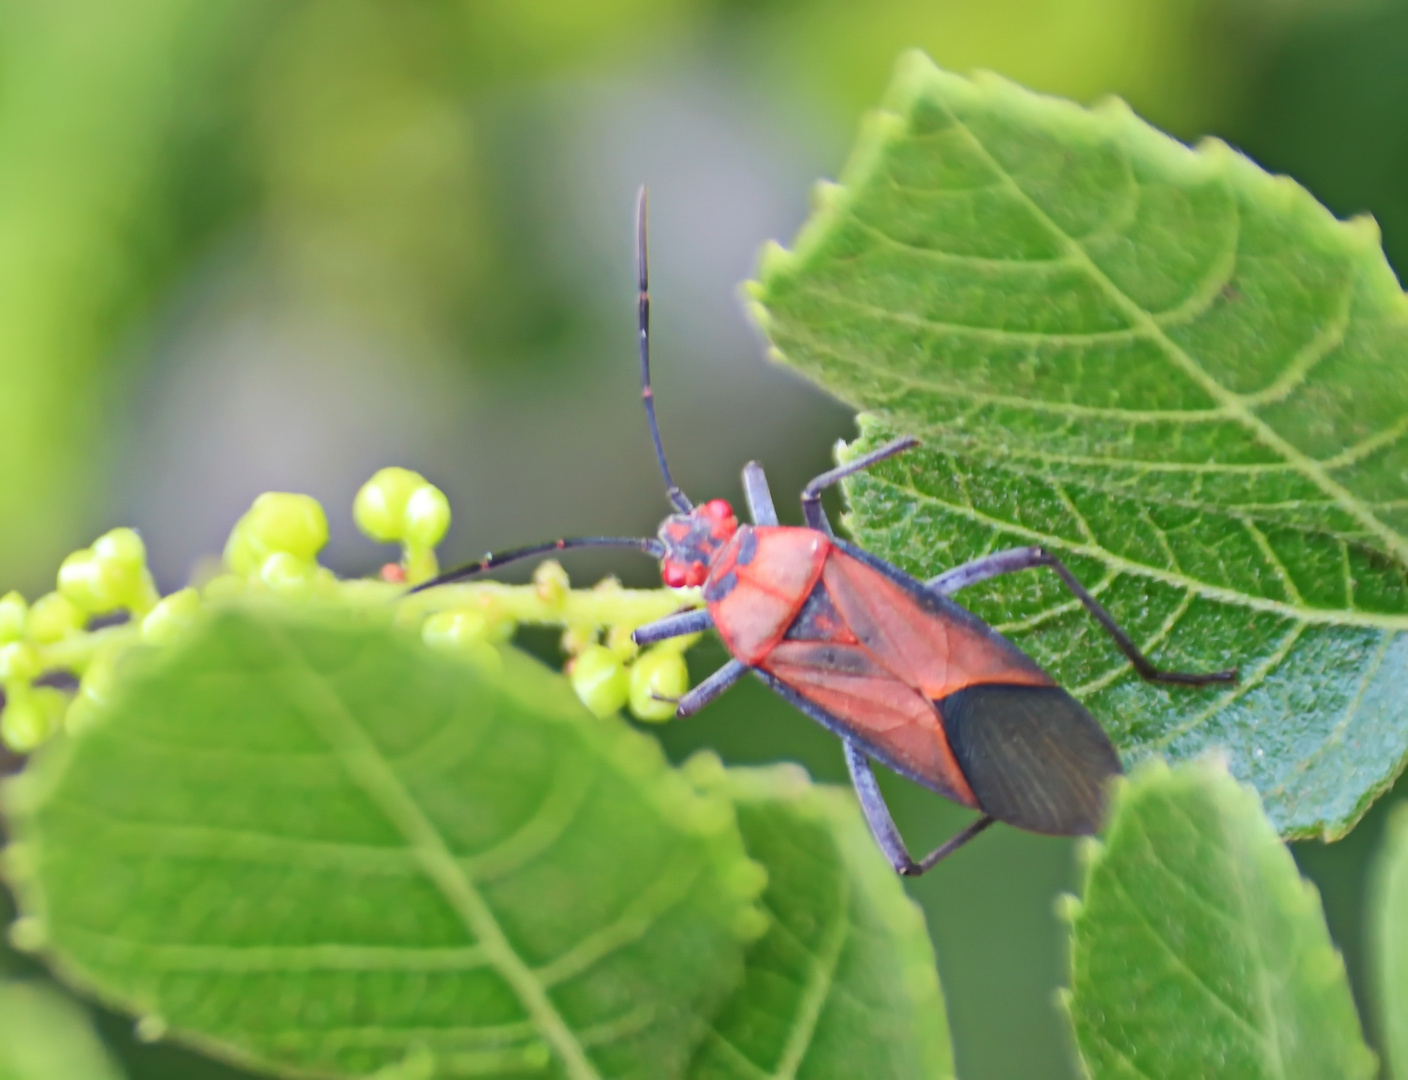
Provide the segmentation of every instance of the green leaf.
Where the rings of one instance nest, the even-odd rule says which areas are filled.
[[[826,186],[794,250],[766,252],[753,295],[777,356],[864,410],[860,451],[900,431],[918,435],[926,445],[852,484],[850,529],[867,548],[922,576],[1000,548],[1040,544],[1060,554],[1161,666],[1197,670],[1240,666],[1239,686],[1193,690],[1145,685],[1050,572],[1024,574],[960,596],[1048,667],[1104,721],[1128,762],[1156,753],[1183,760],[1220,746],[1238,777],[1254,783],[1284,836],[1342,835],[1401,771],[1408,749],[1408,576],[1408,305],[1380,250],[1372,221],[1338,222],[1292,181],[1272,177],[1215,140],[1193,151],[1152,130],[1116,101],[1090,110],[1030,93],[993,76],[954,77],[914,53],[902,60],[887,106],[867,124],[840,186]]]
[[[51,750],[8,793],[18,839],[8,861],[22,905],[16,939],[43,948],[63,975],[115,1006],[141,1015],[139,1032],[190,1041],[218,1055],[290,1075],[363,1076],[384,1068],[408,1077],[549,1075],[572,1079],[680,1076],[711,1015],[741,974],[742,941],[761,932],[764,920],[753,904],[765,876],[746,859],[728,800],[699,794],[666,765],[657,744],[618,721],[592,718],[559,676],[508,650],[502,677],[490,680],[383,625],[272,610],[224,613],[171,655],[147,657],[99,726]]]
[[[1408,804],[1399,803],[1389,818],[1382,850],[1377,858],[1368,907],[1369,931],[1373,945],[1369,952],[1373,967],[1374,994],[1390,1075],[1396,1077],[1408,1076]]]
[[[745,981],[721,1011],[690,1072],[691,1080],[757,1080],[762,1077],[820,1080],[936,1080],[954,1077],[952,1053],[934,956],[921,910],[906,896],[900,879],[879,853],[849,790],[814,786],[798,766],[722,771],[713,755],[704,755],[685,766],[690,775],[704,778],[707,791],[727,791],[735,804],[748,853],[768,867],[769,881],[762,900],[772,919],[769,931],[747,954]]]
[[[52,987],[35,980],[0,980],[0,1080],[119,1080],[122,1074],[94,1033],[84,1009]]]
[[[1080,1051],[1092,1076],[1158,1080],[1211,1075],[1270,1080],[1371,1077],[1377,1071],[1374,1056],[1364,1045],[1340,954],[1332,946],[1315,887],[1302,879],[1251,789],[1238,784],[1219,763],[1204,761],[1171,769],[1153,761],[1120,784],[1104,845],[1091,840],[1083,903],[1073,902],[1072,984],[1068,1004]]]

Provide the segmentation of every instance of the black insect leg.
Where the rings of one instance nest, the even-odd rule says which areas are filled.
[[[753,460],[744,467],[742,478],[745,496],[753,523],[764,526],[777,526],[779,522],[764,472],[760,464]]]
[[[958,590],[1001,575],[1042,567],[1053,569],[1067,587],[1111,637],[1131,662],[1137,674],[1146,681],[1197,686],[1215,683],[1236,683],[1238,676],[1237,668],[1208,673],[1166,671],[1156,668],[1143,654],[1109,613],[1058,558],[1043,548],[1034,546],[1003,551],[973,560],[931,579],[927,584],[932,591],[947,596]]]
[[[882,446],[854,460],[820,475],[810,481],[804,489],[801,500],[807,526],[832,534],[832,529],[821,504],[821,493],[824,489],[857,472],[862,471],[881,461],[919,445],[919,440],[911,436],[904,436]]]
[[[684,719],[694,714],[745,676],[751,669],[741,661],[733,659],[722,666],[702,682],[690,690],[678,699],[678,706],[675,714],[677,719]]]
[[[847,766],[862,809],[877,844],[899,875],[915,877],[925,873],[971,840],[993,823],[995,819],[985,814],[916,863],[911,857],[880,791],[869,760],[864,751],[849,739],[842,739]]]
[[[638,646],[646,646],[663,640],[688,634],[704,632],[712,628],[714,624],[707,610],[702,608],[693,608],[672,614],[637,628],[632,634],[632,639]]]

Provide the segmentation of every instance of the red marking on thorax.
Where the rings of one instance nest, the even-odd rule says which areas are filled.
[[[706,586],[706,596],[713,586],[723,594],[707,605],[716,627],[731,655],[754,666],[783,638],[822,572],[831,545],[823,532],[806,528],[771,526],[744,526],[735,535],[714,560]],[[757,544],[751,559],[745,565],[738,562],[740,546]],[[730,588],[723,589],[730,574],[737,578]]]

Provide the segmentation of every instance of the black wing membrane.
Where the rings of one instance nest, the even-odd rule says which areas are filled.
[[[949,744],[984,813],[1025,830],[1054,835],[1085,835],[1097,832],[1103,822],[1107,781],[1124,770],[1104,730],[1083,706],[1060,687],[978,684],[956,692],[937,702]]]

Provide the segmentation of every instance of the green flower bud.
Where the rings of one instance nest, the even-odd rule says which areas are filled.
[[[287,552],[278,551],[269,555],[261,564],[259,570],[259,580],[274,592],[295,595],[309,592],[314,584],[317,565]]]
[[[422,638],[426,644],[435,648],[453,651],[470,642],[488,642],[489,624],[481,612],[470,610],[437,612],[427,619],[422,628]]]
[[[13,641],[0,646],[0,682],[8,687],[16,685],[28,685],[42,670],[40,657],[36,649],[27,642]]]
[[[120,606],[122,597],[120,588],[123,583],[120,569],[117,575],[106,575],[104,566],[94,558],[89,548],[74,552],[64,559],[57,576],[57,590],[79,608],[88,613],[106,612]]]
[[[597,643],[598,628],[594,625],[585,624],[573,626],[569,625],[565,630],[560,640],[560,648],[570,656],[576,656]]]
[[[569,676],[571,685],[584,705],[596,716],[605,717],[616,713],[627,702],[630,692],[630,678],[624,665],[616,654],[604,646],[596,645],[588,648],[570,662]]]
[[[604,645],[624,661],[631,661],[640,651],[633,638],[631,629],[623,626],[614,626],[607,633]]]
[[[211,578],[202,585],[201,593],[204,599],[213,602],[235,599],[246,594],[250,588],[247,578],[237,573],[224,573]]]
[[[491,642],[491,626],[480,612],[469,610],[438,612],[426,620],[422,628],[422,639],[430,647],[459,656],[470,661],[476,668],[489,673],[496,673],[502,670],[503,663],[501,655]]]
[[[0,643],[17,640],[23,635],[28,609],[22,595],[14,590],[0,597]]]
[[[146,567],[146,551],[143,541],[135,530],[123,527],[111,530],[96,540],[90,549],[95,559],[114,568],[123,567],[135,580]]]
[[[69,702],[65,694],[53,688],[42,687],[11,697],[0,717],[0,739],[15,753],[28,753],[49,739],[60,727]]]
[[[535,570],[532,578],[536,594],[540,600],[553,607],[560,607],[565,600],[570,589],[570,578],[559,562],[553,560],[548,560],[541,563]]]
[[[233,574],[244,576],[254,573],[258,568],[261,560],[259,551],[249,538],[246,527],[246,517],[241,517],[236,523],[227,540],[223,553],[223,561]]]
[[[675,648],[657,648],[645,651],[631,667],[629,697],[631,710],[638,719],[646,721],[665,721],[674,717],[678,699],[689,689],[688,672],[682,656]]]
[[[286,553],[301,561],[311,563],[328,541],[329,529],[325,513],[318,501],[310,496],[284,492],[267,492],[258,497],[242,520],[245,541],[259,558],[261,565],[270,553]]]
[[[380,470],[360,489],[355,497],[353,510],[355,523],[363,533],[376,541],[386,543],[399,541],[405,536],[407,507],[411,498],[419,489],[429,486],[421,475],[410,470],[398,467],[388,467]],[[446,504],[446,524],[448,524],[448,504]]]
[[[145,563],[146,549],[136,531],[120,527],[105,534],[90,547],[70,554],[61,565],[58,575],[58,590],[85,612],[99,614],[125,607],[137,608],[146,606],[150,587]]]
[[[161,600],[141,622],[141,635],[145,642],[156,645],[170,644],[184,634],[199,618],[201,605],[199,593],[193,588],[187,588],[178,591]]]
[[[436,487],[428,483],[424,483],[411,493],[405,505],[404,515],[403,540],[408,547],[416,549],[433,549],[443,538],[451,522],[451,510],[447,497]]]
[[[26,638],[38,644],[48,644],[56,642],[82,630],[86,622],[86,616],[80,608],[59,592],[51,592],[39,598],[31,607],[26,618],[25,628]]]

